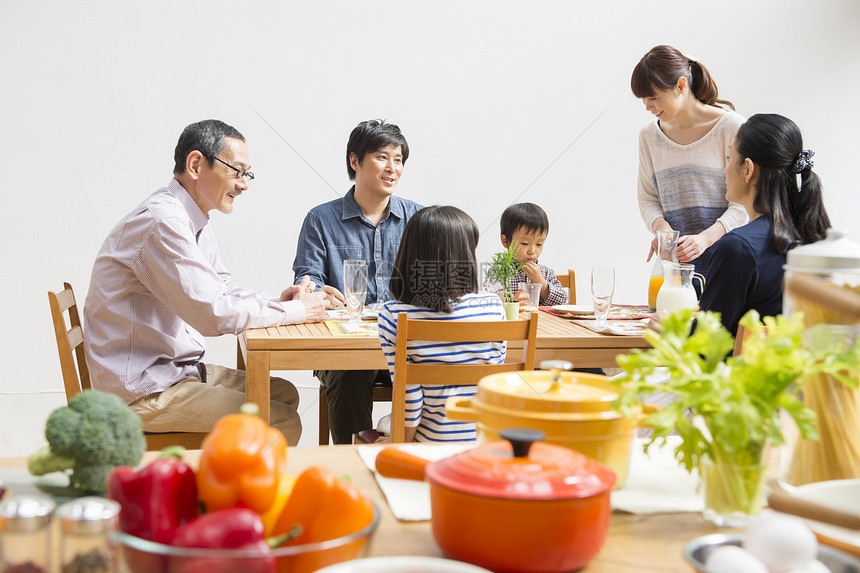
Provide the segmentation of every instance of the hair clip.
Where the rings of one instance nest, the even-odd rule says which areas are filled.
[[[812,169],[814,167],[814,163],[811,158],[816,154],[811,150],[802,150],[796,160],[792,169],[792,173],[799,174],[808,169]]]

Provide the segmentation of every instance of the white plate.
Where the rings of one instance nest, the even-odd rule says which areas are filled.
[[[491,573],[486,569],[462,562],[453,560],[431,557],[409,556],[389,556],[360,559],[339,563],[320,569],[317,573],[413,573],[417,572],[426,573]]]
[[[564,312],[571,314],[579,314],[584,315],[593,314],[593,306],[584,304],[579,304],[575,305],[556,305],[552,307],[555,311]]]
[[[860,514],[860,479],[845,479],[811,483],[796,487],[792,491],[792,495],[846,512]],[[860,531],[851,530],[833,525],[807,520],[807,522],[822,542],[836,547],[860,557]]]

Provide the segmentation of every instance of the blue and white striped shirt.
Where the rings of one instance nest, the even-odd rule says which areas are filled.
[[[445,401],[452,396],[473,396],[476,391],[476,386],[451,384],[436,386],[406,385],[406,427],[417,427],[416,441],[428,442],[476,441],[476,424],[450,421],[445,414]],[[453,311],[448,313],[417,307],[397,301],[390,301],[384,304],[379,314],[379,336],[382,349],[386,357],[393,383],[397,384],[394,374],[394,367],[398,313],[405,312],[412,319],[463,321],[489,321],[504,320],[505,316],[501,300],[497,295],[486,293],[477,294],[473,293],[464,296],[453,304]],[[428,341],[411,341],[407,348],[409,363],[446,364],[501,364],[506,360],[506,341],[471,343],[451,343]]]

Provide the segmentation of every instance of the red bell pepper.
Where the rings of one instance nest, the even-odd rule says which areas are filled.
[[[117,467],[110,473],[106,481],[106,495],[121,505],[119,524],[121,531],[140,538],[170,545],[178,528],[198,516],[198,500],[196,480],[192,468],[182,460],[183,448],[175,446],[163,450],[160,458],[139,469],[126,466]]]
[[[178,528],[172,545],[180,547],[241,550],[249,551],[249,555],[239,558],[219,557],[171,557],[169,569],[170,573],[230,573],[238,571],[245,573],[275,573],[276,563],[265,537],[263,521],[259,514],[249,508],[241,507],[232,507],[205,514]]]

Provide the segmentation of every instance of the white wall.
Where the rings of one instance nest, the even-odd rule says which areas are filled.
[[[635,203],[636,132],[650,118],[629,90],[630,71],[641,56],[655,44],[670,43],[705,62],[740,113],[780,112],[800,124],[825,184],[827,205],[836,226],[849,228],[860,242],[856,171],[860,148],[860,117],[855,100],[860,88],[860,3],[855,0],[800,1],[795,0],[700,2],[502,2],[497,0],[416,2],[280,2],[273,0],[240,3],[214,0],[119,2],[105,0],[27,2],[0,0],[0,179],[4,183],[0,257],[2,309],[0,399],[0,456],[23,455],[39,445],[46,413],[65,402],[45,292],[70,281],[83,301],[93,259],[106,234],[120,217],[171,177],[173,147],[184,125],[214,116],[239,128],[247,138],[257,180],[230,216],[212,216],[224,259],[239,283],[276,293],[290,281],[297,231],[308,208],[346,192],[345,143],[350,130],[361,120],[382,117],[401,125],[413,151],[398,193],[426,204],[454,204],[470,212],[484,232],[478,254],[485,260],[499,247],[497,218],[507,204],[530,200],[547,208],[553,225],[542,261],[562,270],[572,264],[585,277],[591,264],[611,261],[618,269],[617,302],[643,303],[646,291],[648,239]],[[234,364],[235,338],[210,340],[208,361]],[[307,407],[313,410],[314,379],[298,372],[289,376],[303,387]],[[308,427],[302,443],[314,443],[316,427]],[[579,281],[579,297],[586,297],[586,280]]]

